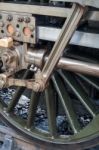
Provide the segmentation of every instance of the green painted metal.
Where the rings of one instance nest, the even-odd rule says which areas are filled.
[[[69,72],[59,71],[52,76],[52,79],[49,84],[45,91],[42,93],[36,93],[32,91],[30,102],[30,108],[29,106],[28,117],[26,121],[18,116],[16,116],[10,111],[9,110],[9,114],[3,111],[3,105],[0,101],[0,113],[13,127],[17,129],[25,135],[31,137],[29,138],[34,138],[53,143],[62,144],[70,144],[78,142],[84,142],[93,138],[97,137],[99,134],[99,125],[98,127],[99,121],[99,114],[98,116],[95,108],[94,105],[82,87],[76,79],[74,74]],[[80,101],[93,117],[93,120],[86,126],[82,128],[79,123],[77,116],[77,115],[73,106],[73,102],[69,95],[67,88],[67,86],[69,86],[73,93],[77,96]],[[56,122],[56,112],[55,93],[57,93],[58,101],[60,100],[61,105],[64,110],[65,113],[68,120],[68,122],[74,134],[66,136],[61,136],[58,132]],[[41,99],[46,102],[47,115],[48,119],[49,131],[47,132],[37,129],[34,123],[35,119],[36,111],[39,103]],[[16,99],[17,98],[17,103],[23,91],[22,89],[16,91],[15,96],[12,98]],[[13,109],[16,105],[16,101],[14,102],[13,103]],[[86,83],[86,78],[82,78]],[[91,78],[90,80],[93,84],[95,81],[93,82]],[[82,75],[78,77],[81,79]],[[88,80],[88,84],[90,84],[89,82],[89,77]],[[94,85],[92,84],[91,85],[94,87]],[[12,99],[11,103],[14,100]]]
[[[60,74],[63,78],[66,84],[68,84],[72,90],[78,98],[80,101],[90,113],[93,117],[95,117],[97,113],[96,112],[96,108],[95,108],[93,103],[92,103],[90,99],[84,90],[77,81],[73,74],[68,72],[63,72],[65,73],[60,72]]]
[[[14,96],[7,109],[7,113],[8,111],[10,114],[11,110],[12,112],[13,110],[17,104],[22,94],[25,90],[27,88],[22,87],[18,87],[16,92]],[[30,75],[30,71],[28,69],[23,76],[23,79],[25,79],[29,77]]]
[[[76,133],[80,130],[80,126],[78,122],[76,114],[73,109],[73,105],[69,96],[67,92],[66,93],[66,88],[62,82],[61,81],[59,77],[56,77],[56,79],[53,75],[53,79],[52,77],[54,85],[60,99],[64,109],[69,122],[72,129],[74,133]]]
[[[56,106],[55,102],[54,91],[52,86],[51,83],[45,91],[45,97],[47,110],[48,120],[49,127],[49,131],[52,137],[53,138],[57,136],[57,132],[56,119]]]
[[[75,142],[75,143],[77,142],[81,142],[82,144],[82,142],[90,140],[97,137],[99,134],[99,115],[97,115],[89,125],[78,132],[78,133],[71,136],[61,137],[57,136],[55,139],[55,136],[52,140],[52,136],[51,136],[48,134],[46,134],[37,130],[33,130],[33,132],[31,129],[31,132],[27,130],[26,131],[25,125],[26,127],[26,121],[14,116],[15,115],[9,115],[9,116],[5,114],[2,110],[1,106],[1,102],[0,105],[0,115],[2,115],[9,123],[10,121],[11,126],[12,126],[20,131],[21,134],[21,132],[25,134],[24,135],[28,136],[32,138],[36,138],[44,141],[51,142],[59,144],[71,144]]]
[[[94,78],[94,77],[82,75],[80,74],[77,75],[89,84],[91,85],[98,90],[99,90],[99,79]]]
[[[32,92],[30,103],[28,115],[27,126],[27,128],[32,128],[30,127],[34,126],[35,116],[37,108],[39,102],[40,96],[41,93],[38,93]]]

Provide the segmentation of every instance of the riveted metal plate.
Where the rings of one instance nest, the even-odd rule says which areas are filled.
[[[13,37],[14,40],[22,42],[33,43],[35,44],[36,42],[36,22],[35,17],[34,17],[30,14],[22,13],[6,12],[0,11],[0,17],[1,15],[0,20],[0,38],[6,37],[10,36]],[[24,30],[25,29],[29,30],[27,31],[25,31],[26,32],[28,32],[28,35],[26,35],[24,34]],[[9,33],[8,31],[8,26],[10,31]]]

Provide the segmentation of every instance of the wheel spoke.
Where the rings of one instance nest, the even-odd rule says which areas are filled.
[[[77,74],[77,75],[88,83],[98,90],[99,90],[99,80],[95,79],[95,78],[83,75],[79,74]]]
[[[56,120],[56,109],[55,100],[53,88],[50,84],[47,89],[45,91],[45,95],[47,110],[48,117],[49,129],[50,133],[52,137],[55,137],[57,133]]]
[[[72,129],[74,133],[76,133],[80,130],[80,126],[78,121],[77,118],[76,113],[74,112],[71,100],[67,92],[66,93],[66,89],[63,83],[60,79],[60,77],[56,76],[58,77],[54,77],[53,75],[52,79],[56,90],[63,106],[68,119],[68,123],[69,122]]]
[[[96,110],[93,103],[92,103],[90,98],[89,98],[87,94],[84,90],[80,85],[78,81],[76,79],[72,73],[66,72],[62,73],[64,72],[60,72],[61,77],[63,78],[66,84],[68,84],[68,85],[72,90],[78,98],[80,101],[85,107],[90,114],[94,117],[95,117],[97,113],[96,114]]]
[[[17,104],[22,94],[25,90],[27,88],[23,87],[18,87],[12,99],[12,100],[8,106],[7,111],[9,113],[13,111],[13,110]],[[23,79],[27,79],[28,77],[32,77],[33,73],[30,72],[30,70],[27,70],[23,76]]]
[[[28,127],[30,130],[31,126],[34,126],[35,118],[35,116],[37,108],[39,101],[41,93],[37,92],[39,93],[36,93],[32,91],[31,100],[30,101],[30,105],[28,113],[27,125],[27,129]]]

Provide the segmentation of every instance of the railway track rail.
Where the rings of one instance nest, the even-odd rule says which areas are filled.
[[[0,150],[46,150],[46,148],[43,144],[42,146],[41,143],[36,143],[35,141],[31,140],[31,141],[27,138],[25,138],[23,134],[23,137],[21,133],[21,136],[18,131],[14,130],[11,128],[3,124],[4,125],[0,125]],[[90,147],[92,148],[86,149],[87,150],[98,150],[99,146],[95,147],[93,146],[95,146],[94,141],[93,143],[89,143],[89,147],[88,145],[87,148]],[[77,145],[76,150],[85,150],[85,147],[81,146],[82,147],[78,146]],[[48,150],[54,150],[54,147],[49,145],[47,149]],[[97,143],[98,145],[98,142]]]
[[[31,143],[28,139],[24,138],[25,137],[18,134],[20,133],[18,133],[14,130],[9,127],[8,127],[1,125],[0,126],[0,141],[1,143],[0,150],[28,150],[26,149],[31,150],[43,150],[43,148],[37,144],[36,144],[32,141]]]
[[[4,125],[0,125],[0,150],[28,150],[26,149],[31,150],[45,150],[43,149],[47,150],[43,147],[40,147],[42,146],[34,143],[33,142],[33,141],[30,142],[29,140],[24,138],[25,137],[18,134],[20,133],[18,133],[14,130],[9,127],[8,127]],[[94,146],[93,144],[93,148],[87,149],[86,150],[98,150],[99,146],[94,147]],[[47,148],[51,150],[53,148]],[[82,149],[84,150],[86,149]]]

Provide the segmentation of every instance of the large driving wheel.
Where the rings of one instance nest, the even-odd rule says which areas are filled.
[[[11,88],[1,90],[0,110],[0,114],[2,118],[9,125],[15,129],[24,136],[29,139],[34,141],[43,149],[71,149],[82,149],[90,147],[98,143],[99,133],[99,94],[99,79],[95,77],[83,75],[84,74],[78,74],[60,69],[55,71],[54,71],[48,84],[46,89],[42,92],[35,92],[22,87],[14,88],[16,87],[9,87]],[[69,57],[76,58],[81,60],[82,59],[86,61],[92,61],[94,64],[94,60],[97,61],[95,56],[92,52],[93,60],[89,57],[89,51],[81,56],[81,51],[79,56],[76,52],[76,55],[72,54],[70,50],[70,53],[65,54]],[[31,70],[27,69],[15,76],[25,79],[31,79],[35,73],[35,69]],[[26,100],[23,99],[26,98]]]

